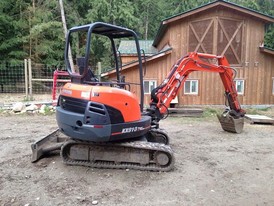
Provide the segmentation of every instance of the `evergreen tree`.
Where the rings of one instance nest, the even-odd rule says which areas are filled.
[[[31,15],[30,21],[29,40],[30,41],[29,48],[29,56],[34,62],[38,62],[48,64],[52,64],[56,65],[63,61],[64,47],[64,38],[62,25],[60,15],[60,10],[57,1],[38,1],[37,4],[33,5],[28,8]]]
[[[0,5],[0,60],[4,60],[12,62],[17,62],[21,61],[25,58],[29,58],[38,63],[57,64],[64,61],[64,37],[61,20],[60,9],[57,1],[31,0],[11,0],[7,1],[1,0]],[[141,39],[153,39],[157,33],[161,20],[166,18],[195,8],[207,3],[215,1],[213,0],[175,0],[171,1],[161,0],[87,0],[80,1],[76,0],[64,0],[64,4],[68,28],[79,25],[100,21],[130,28],[137,32]],[[273,0],[227,0],[229,1],[268,15],[274,16],[274,4]],[[92,49],[93,55],[92,60],[93,64],[103,60],[108,61],[111,54],[106,50],[109,46],[105,39],[97,39]],[[274,26],[269,25],[265,38],[265,46],[274,49]],[[81,35],[78,40],[80,42],[86,39]],[[75,48],[79,54],[81,53],[80,48]]]
[[[27,39],[25,38],[26,30],[28,27],[28,22],[27,22],[25,9],[27,5],[23,0],[22,1],[14,0],[8,1],[0,1],[0,43],[1,41],[0,48],[0,60],[3,61],[17,62],[25,58],[27,54],[24,48],[25,44],[27,43]]]

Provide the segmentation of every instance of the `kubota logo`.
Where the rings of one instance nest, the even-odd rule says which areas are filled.
[[[122,133],[128,133],[135,132],[139,131],[144,130],[144,127],[130,127],[128,128],[124,128],[122,131]]]

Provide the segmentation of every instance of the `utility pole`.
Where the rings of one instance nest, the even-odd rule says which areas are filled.
[[[64,0],[59,0],[60,9],[61,11],[61,15],[63,27],[65,39],[66,39],[67,29],[65,14],[64,10],[63,1]],[[69,61],[71,68],[72,72],[75,72],[74,67],[72,56],[70,44],[69,43],[68,54]]]

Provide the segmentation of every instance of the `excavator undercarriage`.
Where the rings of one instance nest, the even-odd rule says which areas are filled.
[[[62,146],[61,151],[61,156],[64,163],[71,165],[75,165],[88,166],[98,168],[121,169],[133,169],[153,171],[168,171],[173,168],[174,160],[173,153],[170,146],[162,144],[157,143],[153,143],[142,141],[134,141],[122,143],[95,143],[76,141],[72,140],[67,142]]]
[[[70,165],[74,165],[87,166],[97,168],[120,169],[134,169],[150,171],[168,171],[172,169],[174,164],[174,155],[172,150],[168,144],[168,138],[165,132],[159,129],[150,131],[147,139],[143,138],[137,138],[133,141],[126,142],[126,141],[117,143],[103,142],[99,143],[86,141],[74,140],[64,134],[58,129],[53,132],[42,139],[31,145],[32,151],[32,163],[37,161],[45,156],[58,152],[60,152],[60,155],[64,163]],[[152,142],[148,142],[149,139]]]

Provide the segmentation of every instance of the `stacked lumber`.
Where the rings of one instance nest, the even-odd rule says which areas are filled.
[[[203,110],[199,108],[169,108],[169,116],[182,117],[201,117],[203,114]]]
[[[273,124],[274,126],[274,119],[263,115],[254,115],[246,114],[245,117],[251,124]]]

